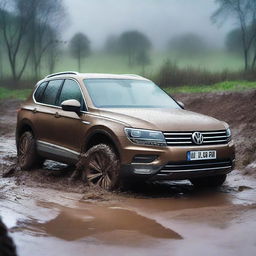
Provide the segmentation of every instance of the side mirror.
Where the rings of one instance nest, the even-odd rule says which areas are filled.
[[[185,109],[185,106],[183,102],[179,101],[177,101],[177,102],[182,109]]]
[[[69,99],[71,100],[66,100],[61,103],[62,110],[67,111],[74,112],[78,114],[80,113],[81,107],[80,101],[79,103],[78,101],[74,99]]]

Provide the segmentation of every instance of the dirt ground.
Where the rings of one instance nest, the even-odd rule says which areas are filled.
[[[256,123],[256,90],[245,92],[202,94],[180,94],[174,96],[179,100],[183,101],[187,109],[207,114],[228,122],[231,126],[237,150],[237,169],[231,173],[223,187],[213,190],[197,190],[188,182],[169,182],[149,184],[131,191],[115,193],[105,192],[98,189],[85,187],[80,181],[72,182],[68,180],[73,170],[71,167],[51,161],[47,161],[42,169],[26,172],[17,171],[8,175],[4,178],[0,178],[0,214],[10,230],[10,234],[16,243],[19,256],[84,255],[139,255],[224,255],[256,255],[256,141],[255,137]],[[14,135],[16,116],[16,109],[20,106],[20,101],[9,100],[0,102],[0,176],[4,175],[16,161],[16,153]]]

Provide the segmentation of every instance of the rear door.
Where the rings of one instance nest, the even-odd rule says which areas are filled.
[[[56,132],[56,114],[60,107],[56,103],[57,97],[60,92],[62,85],[64,81],[63,79],[55,79],[57,80],[52,80],[48,82],[45,82],[39,86],[35,93],[34,98],[37,104],[37,105],[33,112],[34,114],[34,120],[36,129],[37,139],[39,141],[55,144],[57,139],[55,138]]]

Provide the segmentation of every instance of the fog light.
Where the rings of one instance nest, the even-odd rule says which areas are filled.
[[[159,170],[161,169],[161,166],[149,165],[132,165],[133,167],[133,172],[136,174],[142,174],[147,175],[154,174]]]
[[[151,174],[152,173],[152,169],[143,167],[135,167],[134,169],[134,173],[139,174]]]

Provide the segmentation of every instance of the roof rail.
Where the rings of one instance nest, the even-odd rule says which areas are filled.
[[[142,76],[135,74],[122,74],[128,76],[132,76],[140,78],[142,78]]]
[[[78,75],[79,73],[75,71],[63,71],[65,72],[60,72],[51,74],[46,76],[45,78],[48,78],[56,76],[69,74],[72,75]]]

